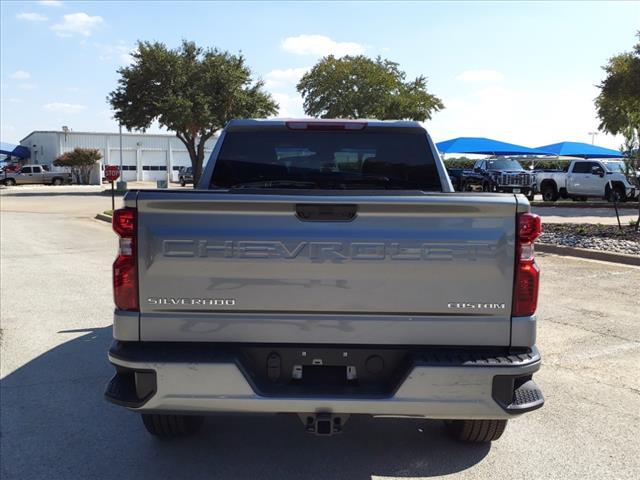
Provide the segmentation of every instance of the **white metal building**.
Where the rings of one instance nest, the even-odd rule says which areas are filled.
[[[191,165],[189,154],[184,144],[173,134],[154,134],[122,133],[122,167],[121,178],[126,181],[149,181],[166,180],[169,172],[169,181],[177,181],[180,167]],[[28,148],[31,153],[29,163],[49,165],[61,154],[79,147],[97,149],[102,153],[101,170],[106,165],[120,165],[120,133],[62,131],[34,131],[20,141],[20,144]],[[213,136],[205,145],[205,161],[206,162],[217,140],[217,136]]]

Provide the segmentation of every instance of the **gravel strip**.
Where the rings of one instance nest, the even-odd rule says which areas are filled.
[[[538,240],[542,243],[554,244],[558,245],[598,250],[600,251],[620,253],[640,256],[640,242],[637,241],[594,236],[587,236],[576,234],[564,233],[544,232]]]

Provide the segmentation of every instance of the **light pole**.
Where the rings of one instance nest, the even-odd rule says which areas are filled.
[[[127,190],[127,183],[123,177],[123,145],[122,128],[122,124],[119,124],[119,137],[120,159],[120,177],[117,183],[117,190],[122,191]]]
[[[591,144],[594,145],[594,143],[595,137],[600,133],[596,131],[592,132],[588,132],[588,136],[589,134],[591,137]]]

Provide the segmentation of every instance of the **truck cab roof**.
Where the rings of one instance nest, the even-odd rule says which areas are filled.
[[[401,128],[414,129],[418,128],[424,130],[423,126],[418,121],[396,120],[358,119],[328,119],[306,118],[284,118],[282,119],[238,119],[229,121],[225,128],[226,131],[243,130],[248,128],[281,128],[304,129],[313,126],[319,129],[323,129],[322,127],[329,129],[339,129],[343,125],[345,130],[368,128]]]

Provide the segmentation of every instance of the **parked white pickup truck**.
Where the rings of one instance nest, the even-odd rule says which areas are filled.
[[[1,178],[2,183],[7,186],[29,184],[47,184],[58,185],[69,184],[73,181],[70,173],[62,172],[50,172],[46,170],[40,165],[24,165],[18,172],[12,173],[8,173]]]
[[[620,201],[632,200],[636,197],[638,190],[626,175],[624,163],[621,161],[573,160],[565,171],[536,171],[536,182],[541,193],[544,201],[555,201],[559,198],[571,198],[577,200],[585,200],[589,197],[604,198],[612,202],[616,194]]]

